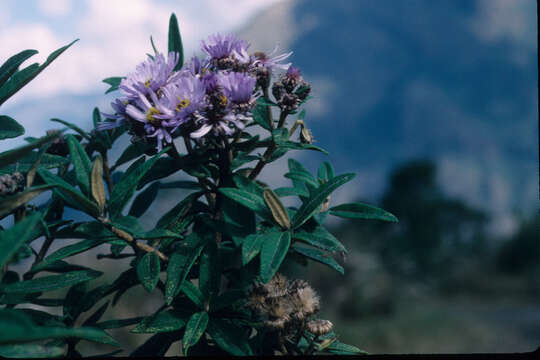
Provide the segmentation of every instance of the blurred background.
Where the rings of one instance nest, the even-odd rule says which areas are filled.
[[[338,191],[332,202],[364,201],[381,206],[401,219],[399,224],[383,224],[360,220],[331,222],[330,229],[349,248],[344,277],[312,262],[307,268],[287,262],[285,273],[309,280],[321,295],[323,316],[333,321],[341,339],[371,353],[460,352],[528,352],[540,347],[540,250],[538,204],[538,127],[537,6],[534,0],[204,0],[193,1],[107,0],[78,1],[62,0],[2,0],[0,19],[0,63],[20,50],[31,48],[41,51],[33,60],[43,61],[49,53],[77,38],[81,40],[53,63],[49,68],[2,107],[1,111],[26,127],[26,136],[40,136],[56,125],[48,120],[54,117],[77,123],[82,129],[91,130],[91,111],[96,106],[108,113],[114,94],[104,95],[103,78],[126,75],[151,51],[149,38],[152,34],[158,49],[165,49],[169,14],[174,11],[178,17],[187,57],[199,53],[199,41],[214,32],[234,32],[252,43],[250,50],[270,51],[279,43],[279,52],[294,51],[291,60],[312,85],[313,97],[308,103],[306,121],[318,144],[330,152],[329,157],[313,153],[288,153],[305,162],[313,172],[324,159],[332,162],[337,173],[356,171],[358,177]],[[145,301],[107,311],[106,318],[148,315],[158,307],[159,294],[148,296],[141,287],[129,291],[126,297]],[[163,190],[144,220],[149,227],[180,199]],[[274,187],[283,186],[286,161],[281,161],[261,174]],[[100,247],[92,255],[74,256],[71,261],[97,261],[94,254],[107,251]],[[0,142],[1,151],[23,142],[17,139]],[[138,335],[139,341],[122,343],[129,349],[146,338]],[[113,269],[108,260],[99,260],[105,269]]]

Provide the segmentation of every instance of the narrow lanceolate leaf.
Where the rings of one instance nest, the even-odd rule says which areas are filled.
[[[1,200],[0,205],[0,218],[2,218],[10,213],[19,207],[25,204],[43,192],[52,189],[55,185],[44,185],[42,186],[38,186],[25,191],[5,198]]]
[[[10,310],[2,309],[0,312],[0,329],[10,331],[0,331],[0,344],[12,344],[49,339],[72,338],[78,338],[110,345],[119,346],[117,342],[105,332],[100,329],[87,327],[75,328],[44,326],[37,326],[27,315],[20,311],[16,310]]]
[[[311,174],[297,171],[292,171],[287,173],[284,176],[292,180],[294,180],[302,182],[310,185],[316,188],[319,184],[316,180]]]
[[[250,192],[244,190],[233,188],[220,188],[219,190],[222,194],[248,208],[257,212],[261,214],[267,213],[268,211],[263,199]]]
[[[298,228],[316,213],[319,207],[335,189],[354,178],[355,174],[350,173],[337,176],[317,188],[311,196],[304,202],[295,215],[292,220],[292,225],[294,229]]]
[[[318,178],[319,182],[325,182],[333,178],[334,176],[334,171],[332,165],[328,162],[326,161],[322,163],[321,164],[318,169]]]
[[[91,138],[86,132],[76,125],[67,121],[55,118],[54,117],[51,121],[60,123],[75,131],[76,132],[84,138],[88,140],[92,139]]]
[[[181,290],[197,307],[202,309],[204,306],[206,298],[205,297],[202,293],[192,282],[188,280],[189,281],[184,281]]]
[[[154,182],[143,191],[137,195],[132,204],[129,213],[129,215],[133,216],[138,217],[142,216],[153,202],[157,195],[160,188],[160,182]]]
[[[103,163],[102,158],[99,154],[94,161],[92,168],[91,177],[91,189],[92,195],[97,204],[99,208],[101,213],[103,213],[106,201],[104,184],[102,176],[103,172]]]
[[[169,310],[167,311],[162,311],[152,316],[148,317],[143,320],[132,330],[129,332],[136,333],[156,333],[176,331],[182,329],[186,324],[189,318],[189,314],[187,312],[183,312],[176,310]]]
[[[77,182],[85,194],[90,194],[90,176],[92,169],[92,164],[89,158],[84,149],[76,138],[73,135],[69,134],[65,137],[68,144],[72,162],[74,167],[76,176]]]
[[[9,98],[34,78],[49,65],[61,54],[75,42],[79,40],[78,39],[63,47],[56,50],[50,54],[45,62],[41,66],[35,63],[21,70],[14,73],[0,88],[0,105],[2,104]]]
[[[199,287],[206,298],[212,298],[218,294],[219,292],[221,281],[221,265],[219,253],[216,242],[209,242],[203,252],[201,253],[199,265],[200,272],[199,279]]]
[[[295,188],[283,187],[280,188],[277,188],[274,193],[280,197],[295,196],[305,196],[305,197],[309,196],[309,192],[303,188],[299,188],[293,187]]]
[[[9,116],[0,115],[0,140],[10,138],[14,138],[24,134],[25,130],[23,126]]]
[[[366,355],[369,353],[356,347],[355,346],[339,342],[340,341],[334,341],[331,345],[326,348],[325,350],[330,352],[334,354],[343,355]]]
[[[64,355],[65,351],[64,347],[54,346],[47,346],[35,344],[20,344],[16,345],[0,345],[0,357],[11,358],[49,358],[60,357]]]
[[[297,240],[300,240],[312,245],[328,251],[340,251],[347,252],[346,248],[329,232],[322,226],[319,226],[311,231],[295,231],[293,238]]]
[[[78,190],[58,176],[45,169],[38,169],[37,172],[44,182],[51,185],[55,185],[58,187],[53,191],[71,207],[85,212],[95,217],[100,215],[99,207],[92,201],[88,199]]]
[[[158,255],[154,252],[149,252],[142,257],[137,264],[137,274],[139,279],[143,286],[148,292],[152,292],[159,280],[160,268],[160,261]]]
[[[266,203],[270,209],[273,217],[276,222],[284,229],[289,230],[291,225],[289,217],[287,212],[285,208],[281,202],[278,197],[271,189],[268,188],[263,191],[263,196]]]
[[[181,247],[174,253],[170,257],[167,268],[167,278],[165,288],[165,297],[167,305],[170,305],[174,298],[179,292],[186,277],[189,271],[200,254],[204,246],[198,246],[194,247],[189,247],[185,248]]]
[[[262,280],[266,283],[271,280],[271,279],[278,270],[287,253],[291,240],[290,232],[271,232],[266,234],[267,235],[263,242],[261,250],[260,275]]]
[[[297,246],[293,246],[294,250],[301,254],[318,262],[325,264],[329,266],[343,275],[344,271],[343,267],[336,262],[330,255],[322,251],[317,249],[313,249]]]
[[[184,349],[184,354],[187,354],[189,348],[197,343],[205,331],[208,324],[209,317],[207,312],[203,311],[204,312],[198,312],[192,315],[187,324],[182,342]]]
[[[169,24],[168,39],[168,52],[176,52],[179,58],[177,64],[174,69],[176,71],[180,70],[183,66],[184,59],[183,52],[183,46],[177,19],[175,14],[173,13],[170,18]]]
[[[71,286],[76,284],[94,279],[102,275],[102,272],[91,270],[85,270],[81,271],[76,271],[58,275],[48,276],[0,286],[0,291],[1,291],[7,294],[25,294],[48,291]]]
[[[7,230],[0,231],[0,268],[16,253],[20,246],[30,239],[30,237],[33,232],[34,228],[39,222],[41,217],[41,213],[35,213],[29,216],[28,216]]]
[[[52,141],[58,137],[62,132],[58,132],[53,134],[43,137],[29,144],[7,151],[0,153],[0,169],[30,154],[34,148],[38,148],[47,143]]]
[[[61,248],[57,250],[53,253],[31,268],[31,272],[36,272],[46,268],[50,265],[58,261],[63,259],[83,252],[90,249],[98,246],[105,243],[109,239],[103,239],[101,240],[89,238],[81,241]]]
[[[142,178],[152,167],[163,153],[169,149],[164,149],[147,161],[141,164],[136,168],[126,173],[122,178],[115,186],[110,197],[109,205],[108,207],[111,218],[115,218],[120,214],[124,207],[133,195],[139,182]]]
[[[267,234],[251,234],[244,238],[242,245],[242,262],[243,266],[247,265],[260,251],[264,240]]]
[[[117,90],[120,84],[123,77],[108,77],[110,78],[103,79],[102,82],[107,84],[111,86],[110,87],[105,93],[106,94]]]
[[[252,351],[245,333],[244,329],[237,326],[228,321],[222,319],[212,318],[209,323],[207,331],[220,348],[235,356],[246,356],[253,355]]]
[[[368,204],[362,203],[356,202],[358,203],[350,203],[344,204],[330,208],[330,214],[336,216],[347,218],[369,219],[373,219],[386,221],[393,222],[398,222],[398,219],[392,214],[384,210],[374,206]]]
[[[38,53],[38,51],[34,50],[24,50],[12,56],[6,61],[2,65],[0,68],[0,86],[2,86],[18,69],[21,64],[29,58]]]

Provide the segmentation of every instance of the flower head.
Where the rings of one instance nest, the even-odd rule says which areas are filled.
[[[221,59],[229,57],[233,57],[244,63],[250,60],[247,54],[247,49],[250,45],[247,41],[238,39],[235,35],[231,34],[223,35],[218,33],[216,34],[210,35],[206,41],[202,40],[201,44],[202,50],[210,57],[214,59]]]
[[[291,63],[287,63],[283,64],[281,62],[291,56],[293,52],[285,53],[278,55],[273,56],[278,51],[278,46],[276,46],[271,53],[267,55],[263,52],[256,52],[254,55],[256,59],[253,63],[254,67],[263,66],[271,70],[278,69],[286,70],[290,67]]]
[[[178,54],[174,52],[169,53],[167,60],[162,54],[157,54],[154,58],[150,58],[138,65],[135,72],[128,74],[126,78],[122,80],[119,87],[126,95],[129,100],[134,100],[138,98],[139,94],[148,95],[152,92],[156,92],[168,82],[173,74],[173,70],[178,62]]]
[[[245,73],[228,72],[230,73],[222,73],[218,75],[218,82],[228,100],[238,104],[243,103],[249,103],[252,97],[256,82],[256,78]]]

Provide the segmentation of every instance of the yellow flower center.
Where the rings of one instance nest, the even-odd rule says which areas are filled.
[[[151,78],[149,78],[145,81],[144,86],[148,88],[149,88],[151,84]]]
[[[220,105],[224,106],[225,108],[226,104],[227,106],[228,100],[224,95],[220,95],[219,100]]]
[[[157,108],[153,107],[151,107],[146,114],[146,119],[150,124],[154,125],[158,125],[162,122],[160,121],[162,120],[154,118],[154,115],[160,114],[160,112]]]
[[[181,110],[187,108],[190,104],[190,102],[188,98],[183,99],[178,96],[177,99],[178,97],[179,102],[177,106],[176,107],[176,111],[180,112]]]

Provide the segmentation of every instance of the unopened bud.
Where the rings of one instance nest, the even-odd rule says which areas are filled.
[[[313,320],[309,322],[308,321],[307,327],[310,332],[317,336],[328,334],[333,328],[333,325],[330,321],[326,320],[318,319],[320,320]]]

